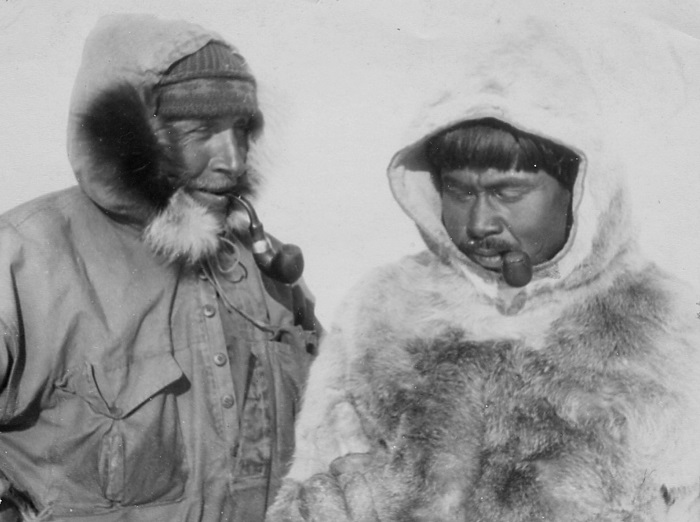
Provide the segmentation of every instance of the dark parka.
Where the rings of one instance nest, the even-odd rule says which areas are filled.
[[[87,41],[72,99],[68,138],[69,156],[80,185],[42,197],[6,213],[0,220],[0,471],[11,486],[6,495],[19,499],[36,520],[149,520],[176,521],[261,520],[293,449],[292,427],[310,356],[307,352],[314,335],[297,325],[306,312],[305,323],[312,324],[311,303],[302,286],[282,285],[262,276],[253,262],[245,232],[232,235],[239,263],[230,277],[217,279],[235,309],[225,310],[196,256],[185,263],[172,249],[170,259],[161,258],[144,241],[144,230],[173,197],[167,174],[172,165],[168,144],[158,140],[152,88],[172,63],[219,36],[184,22],[166,22],[142,15],[104,18]],[[227,345],[235,344],[251,353],[248,388],[233,381]]]

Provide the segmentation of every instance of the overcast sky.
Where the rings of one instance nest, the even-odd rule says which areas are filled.
[[[488,0],[395,0],[267,0],[189,1],[1,0],[0,5],[0,148],[3,160],[0,193],[0,212],[48,191],[59,189],[75,183],[65,153],[65,131],[68,102],[84,39],[100,15],[115,12],[148,12],[171,18],[183,18],[214,29],[238,46],[258,77],[269,105],[267,142],[269,160],[266,186],[257,210],[267,229],[285,241],[300,244],[307,260],[305,278],[318,300],[318,313],[327,325],[341,297],[366,270],[424,247],[411,223],[392,199],[384,172],[421,100],[421,82],[432,73],[432,51],[439,40],[457,35],[469,25],[455,5],[470,4],[476,9],[493,3]],[[687,160],[660,164],[657,173],[646,172],[633,182],[637,212],[644,218],[643,243],[656,259],[700,287],[700,153],[694,151]],[[655,145],[676,150],[684,158],[693,141],[700,150],[699,125],[690,123],[675,128],[681,140],[664,128]],[[673,23],[689,24],[678,31],[696,31],[698,22],[681,13]],[[652,66],[652,89],[662,79]],[[513,3],[518,6],[555,3],[543,1]],[[665,10],[650,9],[652,21]],[[654,150],[647,150],[650,162],[656,163]],[[637,0],[636,5],[662,3]],[[639,23],[649,23],[648,14]],[[643,82],[644,73],[635,72]]]

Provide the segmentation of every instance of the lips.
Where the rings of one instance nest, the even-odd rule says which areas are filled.
[[[235,188],[235,184],[222,184],[220,185],[212,185],[192,186],[191,189],[193,191],[203,192],[220,196],[224,196],[232,194]]]
[[[189,192],[192,197],[201,204],[211,210],[225,212],[230,204],[230,197],[232,193],[232,187],[202,188],[198,187],[196,188],[192,188]]]
[[[469,254],[481,257],[489,257],[498,256],[502,255],[505,251],[498,250],[494,249],[468,249]]]
[[[463,251],[472,261],[489,270],[500,271],[503,264],[502,255],[511,250],[512,246],[505,244],[496,244],[493,240],[489,243],[483,242],[479,244],[475,242],[471,244],[467,244]]]
[[[498,253],[489,253],[488,255],[480,253],[468,252],[467,255],[471,260],[485,268],[489,270],[501,270],[503,264],[501,255]]]

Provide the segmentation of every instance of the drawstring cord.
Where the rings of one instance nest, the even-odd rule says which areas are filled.
[[[217,271],[234,284],[239,282],[246,278],[248,274],[247,268],[241,264],[238,246],[232,241],[225,236],[221,236],[220,240],[223,247],[220,255],[214,256]],[[229,279],[227,276],[235,271],[240,266],[244,272],[237,280]],[[225,267],[220,258],[224,256],[234,258],[229,267]],[[206,259],[211,270],[210,259]],[[217,286],[217,292],[221,289]],[[212,269],[212,274],[215,273]]]
[[[222,301],[226,309],[230,312],[234,311],[258,329],[275,337],[279,334],[279,330],[267,324],[256,319],[237,307],[230,301],[217,278],[217,272],[234,284],[239,282],[246,278],[248,274],[247,268],[241,263],[239,248],[234,242],[222,236],[221,239],[224,246],[223,254],[234,259],[228,267],[223,265],[220,255],[214,256],[216,268],[216,271],[212,265],[212,258],[206,258],[202,263],[202,268],[206,278],[213,287]],[[244,273],[237,279],[229,279],[227,276],[233,273],[240,266]]]

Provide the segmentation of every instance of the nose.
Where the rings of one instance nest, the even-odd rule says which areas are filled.
[[[481,195],[476,198],[470,210],[467,225],[467,234],[470,239],[482,239],[489,236],[500,234],[503,230],[503,222],[500,215],[497,210],[492,207],[487,197]]]
[[[220,172],[231,177],[238,177],[244,172],[246,163],[247,148],[247,144],[241,136],[237,136],[233,129],[225,129],[212,135],[207,144],[210,152],[209,169],[215,172]]]

